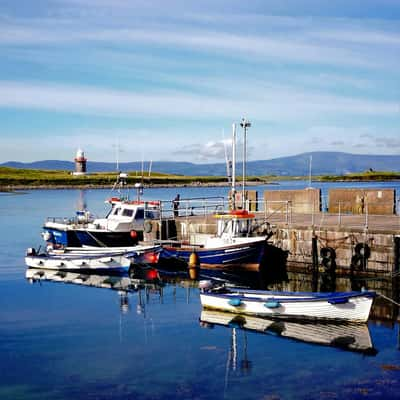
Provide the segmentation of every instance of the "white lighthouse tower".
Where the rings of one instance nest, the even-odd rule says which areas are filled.
[[[84,152],[83,150],[79,148],[77,151],[75,159],[74,158],[75,164],[75,172],[72,174],[77,175],[85,175],[87,170],[86,168],[86,164],[87,160],[85,157]]]

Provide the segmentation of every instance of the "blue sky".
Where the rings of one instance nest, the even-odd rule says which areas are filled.
[[[10,160],[31,161],[49,159],[72,159],[78,147],[82,147],[90,161],[115,161],[118,142],[120,161],[169,160],[200,162],[224,162],[224,144],[230,140],[232,123],[246,117],[253,123],[248,133],[248,158],[253,160],[274,158],[309,151],[325,150],[367,154],[400,154],[400,0],[255,0],[251,1],[115,0],[1,0],[0,5],[0,163]]]

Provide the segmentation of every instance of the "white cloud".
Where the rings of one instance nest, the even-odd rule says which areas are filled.
[[[282,27],[271,30],[262,29],[256,33],[241,33],[237,30],[226,30],[216,27],[195,26],[190,28],[184,23],[184,19],[173,25],[161,22],[125,24],[121,27],[98,23],[88,24],[83,20],[48,19],[27,23],[19,20],[5,21],[0,28],[0,43],[12,45],[35,45],[42,44],[59,45],[71,43],[105,43],[121,45],[144,44],[150,46],[160,46],[173,49],[185,49],[211,53],[220,52],[234,59],[253,58],[255,62],[268,60],[275,63],[284,62],[324,65],[353,66],[366,68],[387,67],[389,63],[394,67],[396,58],[388,54],[385,62],[373,56],[374,52],[370,47],[356,48],[343,41],[340,46],[330,39],[347,38],[349,43],[353,33],[355,41],[363,39],[365,43],[379,45],[381,38],[386,44],[398,46],[400,39],[399,31],[390,33],[370,31],[365,27],[356,32],[350,32],[346,35],[330,29],[314,32],[311,27],[291,28],[283,34],[281,29],[287,26],[287,22],[278,17],[276,26],[283,24]],[[380,50],[378,45],[375,49]]]
[[[209,141],[205,143],[195,143],[179,147],[173,152],[176,156],[180,156],[183,154],[192,154],[195,160],[201,162],[206,162],[213,161],[224,162],[225,158],[231,159],[231,153],[232,149],[231,144],[231,140],[224,139],[219,141]]]
[[[154,159],[169,157],[177,146],[171,138],[179,137],[179,143],[188,146],[195,155],[204,160],[224,159],[224,148],[212,133],[245,115],[253,122],[249,151],[253,159],[284,155],[324,147],[347,151],[360,143],[365,143],[372,152],[381,144],[387,152],[396,149],[396,132],[389,129],[398,122],[399,106],[395,84],[398,80],[400,30],[396,20],[319,17],[326,14],[319,9],[312,16],[294,16],[301,6],[281,16],[266,15],[278,5],[257,1],[257,5],[240,2],[186,2],[174,0],[166,7],[164,1],[82,0],[55,0],[29,17],[14,17],[0,14],[0,50],[3,58],[0,79],[0,111],[6,115],[9,110],[30,110],[32,118],[37,121],[50,115],[47,130],[67,147],[68,136],[57,118],[60,114],[67,125],[81,134],[82,144],[99,157],[112,147],[116,131],[126,140],[127,148],[135,146],[135,141],[124,133],[130,123],[141,128],[134,133],[145,146],[144,152]],[[77,116],[96,126],[102,126],[99,117],[107,117],[109,130],[89,131],[80,128]],[[362,134],[387,138],[379,142],[359,139]],[[8,124],[10,136],[17,136],[20,124]],[[43,148],[50,149],[45,143],[36,150],[39,155]],[[164,124],[169,125],[167,134],[159,127]],[[121,157],[134,154],[126,149]],[[307,137],[318,138],[311,144]],[[327,9],[332,11],[335,7],[324,5]],[[149,131],[143,128],[149,122]]]
[[[281,87],[272,86],[267,93],[257,91],[255,95],[245,98],[219,98],[215,96],[197,95],[191,93],[166,91],[155,93],[149,93],[104,89],[86,86],[78,86],[0,81],[0,107],[38,109],[80,114],[105,115],[127,115],[136,116],[147,115],[168,116],[192,118],[216,117],[233,118],[242,115],[244,110],[250,110],[252,117],[262,121],[268,121],[272,119],[279,121],[281,117],[307,119],[312,119],[321,115],[333,115],[339,113],[354,115],[395,115],[398,111],[398,104],[393,102],[362,100],[356,98],[308,93]]]

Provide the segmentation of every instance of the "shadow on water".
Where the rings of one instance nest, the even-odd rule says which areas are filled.
[[[259,286],[263,289],[267,289],[269,285],[277,283],[288,282],[287,264],[288,252],[266,243],[264,256],[260,265],[259,278]]]

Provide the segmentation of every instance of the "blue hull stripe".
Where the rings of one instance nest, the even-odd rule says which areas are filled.
[[[188,262],[190,255],[194,252],[198,255],[200,264],[214,264],[218,265],[222,264],[243,263],[260,263],[264,252],[265,241],[261,241],[254,243],[245,245],[245,247],[240,247],[234,248],[231,246],[227,246],[226,249],[201,249],[191,250],[168,247],[163,250],[160,257],[166,259],[173,257],[181,259]]]

